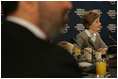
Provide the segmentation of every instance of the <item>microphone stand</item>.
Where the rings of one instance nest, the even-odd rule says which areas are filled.
[[[117,45],[117,43],[110,35],[109,38],[111,38]]]
[[[71,41],[72,41],[82,48],[83,48],[82,45],[79,44],[75,39],[71,39]],[[90,55],[92,53],[86,49],[83,50],[87,50],[85,51],[89,52]]]

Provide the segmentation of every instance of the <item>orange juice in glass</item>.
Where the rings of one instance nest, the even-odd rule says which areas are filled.
[[[97,75],[102,76],[100,75],[105,76],[106,74],[106,62],[104,61],[98,61],[100,62],[96,62],[96,69]]]
[[[81,50],[79,49],[75,49],[75,53],[76,55],[80,55],[81,54]]]

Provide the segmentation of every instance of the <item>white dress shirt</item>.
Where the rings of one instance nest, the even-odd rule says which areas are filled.
[[[89,30],[86,29],[85,32],[87,35],[87,36],[91,38],[94,43],[96,39],[96,33],[93,34],[93,38],[92,38],[90,33]]]
[[[25,20],[17,17],[9,16],[8,15],[7,20],[18,24],[29,30],[31,32],[37,37],[43,40],[47,40],[45,39],[47,38],[44,32],[36,26]]]
[[[94,43],[96,39],[96,33],[97,33],[96,31],[93,35],[93,38],[92,38],[90,33],[89,30],[86,29],[85,31],[87,35],[87,36],[91,38]],[[102,49],[107,50],[109,48],[104,48]]]

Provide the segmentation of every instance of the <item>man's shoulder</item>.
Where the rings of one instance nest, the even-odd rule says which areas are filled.
[[[70,52],[69,52],[65,49],[62,47],[61,47],[56,44],[48,44],[50,43],[47,44],[48,48],[46,49],[50,50],[50,53],[55,54],[56,56],[56,54],[64,56],[66,55],[70,56]]]
[[[14,36],[10,38],[14,38],[13,37],[15,38],[16,37],[24,37],[33,36],[33,34],[28,30],[20,25],[19,24],[8,21],[6,21],[2,23],[1,27],[2,35],[12,36]]]
[[[61,52],[59,51],[63,52],[67,52],[67,50],[61,47],[56,44],[53,43],[51,44],[48,43],[48,44],[50,47],[49,48],[54,50],[52,51]]]
[[[21,27],[21,25],[8,21],[6,21],[1,24],[1,29],[2,31],[7,33],[8,32],[17,32],[18,30],[25,29]]]
[[[3,26],[10,26],[13,25],[11,26],[18,25],[18,24],[8,21],[5,21],[0,25]]]

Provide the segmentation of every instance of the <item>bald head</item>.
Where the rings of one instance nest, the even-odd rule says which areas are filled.
[[[18,17],[28,21],[33,24],[40,29],[46,34],[48,38],[51,38],[57,35],[64,30],[65,26],[66,23],[68,19],[67,12],[69,10],[73,7],[72,6],[71,2],[67,1],[20,1],[15,3],[17,3],[16,9],[11,12],[6,15],[8,15]],[[13,2],[15,1],[10,1]]]

